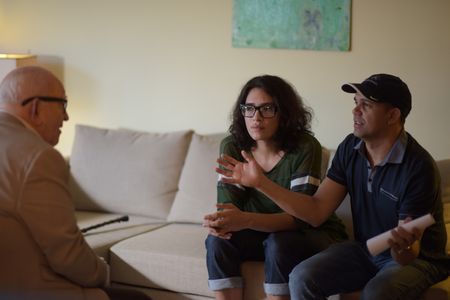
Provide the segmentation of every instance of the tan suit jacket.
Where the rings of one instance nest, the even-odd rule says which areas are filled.
[[[69,171],[63,157],[34,132],[28,128],[18,119],[4,112],[0,112],[0,299],[109,299],[100,287],[106,282],[107,266],[92,250],[87,244],[76,223],[73,204],[68,188]]]

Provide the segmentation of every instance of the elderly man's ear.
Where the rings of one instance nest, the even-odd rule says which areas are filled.
[[[38,99],[34,99],[29,107],[28,114],[29,120],[33,125],[38,126],[42,124],[44,122],[43,121],[40,114],[40,107]]]

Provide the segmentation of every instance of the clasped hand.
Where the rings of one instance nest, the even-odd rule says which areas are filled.
[[[208,228],[209,234],[222,238],[227,239],[231,238],[232,232],[241,230],[246,228],[246,222],[245,213],[238,209],[234,204],[228,203],[222,204],[217,204],[218,211],[210,214],[205,215],[203,221],[203,227]]]
[[[228,155],[223,155],[216,160],[220,167],[216,167],[216,172],[222,175],[221,182],[228,184],[238,184],[249,187],[258,187],[260,183],[263,174],[261,168],[253,157],[242,150],[242,155],[247,162],[241,162]],[[242,230],[248,228],[248,214],[244,213],[234,205],[230,203],[223,204],[217,204],[218,211],[204,216],[203,222],[203,226],[208,228],[209,234],[226,239],[230,239],[232,235],[232,232]]]

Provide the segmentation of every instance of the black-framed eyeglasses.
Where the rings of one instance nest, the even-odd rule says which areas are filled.
[[[45,102],[58,102],[63,104],[64,111],[66,111],[68,102],[67,99],[55,97],[43,96],[33,96],[22,101],[21,104],[23,106],[27,105],[29,103],[33,100],[37,98],[38,99]]]
[[[251,104],[240,104],[240,109],[243,116],[248,118],[252,118],[256,113],[256,111],[259,111],[260,115],[264,118],[272,118],[276,115],[277,111],[277,106],[273,103],[268,103],[258,106]]]

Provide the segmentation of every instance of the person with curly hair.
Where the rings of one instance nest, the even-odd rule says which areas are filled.
[[[217,185],[218,203],[218,211],[205,215],[203,225],[210,231],[205,243],[207,250],[207,265],[209,276],[208,286],[215,292],[216,299],[243,299],[243,282],[239,265],[246,260],[265,261],[265,280],[264,289],[269,299],[289,299],[288,278],[292,268],[303,260],[324,249],[333,243],[347,238],[343,223],[334,215],[320,226],[316,228],[283,211],[276,203],[262,193],[255,189],[236,184],[226,184],[219,180]],[[242,89],[232,112],[232,123],[229,129],[230,135],[222,140],[220,148],[221,156],[225,155],[239,161],[244,161],[242,151],[251,154],[261,167],[265,175],[276,184],[285,189],[310,195],[314,194],[320,184],[322,147],[319,142],[314,138],[310,128],[312,112],[303,102],[294,87],[280,77],[268,75],[254,77],[248,81]]]

